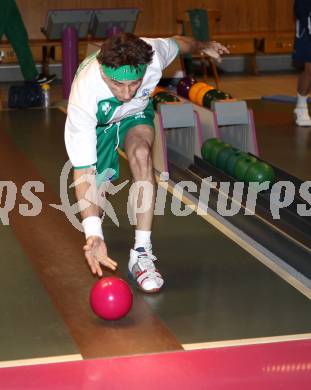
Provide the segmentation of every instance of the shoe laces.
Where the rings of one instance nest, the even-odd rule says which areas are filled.
[[[142,270],[151,271],[155,271],[155,267],[153,261],[147,252],[144,252],[138,256],[138,262]]]
[[[151,245],[147,249],[146,247],[144,252],[141,252],[138,256],[136,265],[134,265],[132,272],[136,270],[140,269],[140,271],[144,272],[144,275],[150,279],[158,281],[158,279],[161,279],[161,276],[155,266],[154,263],[157,259],[152,253],[152,249]]]
[[[153,256],[152,249],[152,244],[147,245],[149,246],[145,246],[145,254],[146,252],[148,256],[153,262],[157,261],[157,258],[154,254]]]

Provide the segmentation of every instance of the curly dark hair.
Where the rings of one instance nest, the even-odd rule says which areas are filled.
[[[129,33],[123,33],[123,32],[106,39],[103,43],[100,51],[97,57],[98,62],[107,66],[115,68],[125,65],[131,65],[136,67],[140,64],[148,64],[151,62],[154,53],[151,45],[147,43],[133,34]]]

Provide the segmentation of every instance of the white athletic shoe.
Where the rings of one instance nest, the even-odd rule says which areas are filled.
[[[130,252],[130,257],[128,266],[129,270],[129,275],[131,279],[135,282],[138,288],[147,293],[151,293],[158,292],[164,284],[164,281],[161,275],[153,263],[158,259],[152,254],[152,249],[138,248],[136,250],[132,249]]]
[[[294,110],[294,114],[296,115],[296,124],[299,126],[303,126],[310,127],[311,125],[311,119],[308,110],[308,108],[297,108],[297,106]]]

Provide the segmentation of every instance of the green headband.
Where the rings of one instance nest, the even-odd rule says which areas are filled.
[[[121,81],[128,81],[142,79],[146,71],[147,65],[148,64],[140,64],[136,67],[131,65],[124,65],[117,68],[110,67],[103,64],[102,68],[106,76],[114,80]]]

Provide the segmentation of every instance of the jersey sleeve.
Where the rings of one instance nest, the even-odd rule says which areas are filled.
[[[95,99],[89,94],[91,89],[85,80],[75,79],[72,88],[69,100],[67,112],[67,117],[65,127],[65,144],[68,155],[73,167],[77,169],[87,167],[96,164],[97,160],[96,144],[97,140],[96,133],[97,120],[96,116],[97,104]]]
[[[176,41],[172,38],[159,38],[155,39],[150,39],[150,44],[152,45],[159,60],[160,64],[162,70],[169,66],[170,64],[176,57],[179,53],[179,47]]]

